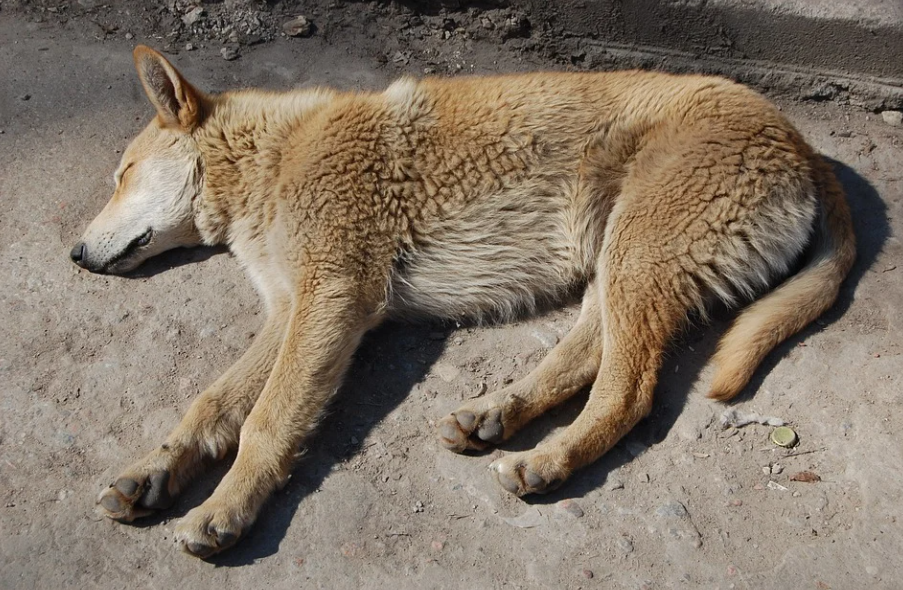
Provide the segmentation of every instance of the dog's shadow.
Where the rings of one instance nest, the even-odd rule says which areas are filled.
[[[134,279],[148,278],[181,266],[201,262],[220,254],[228,254],[228,249],[223,246],[208,246],[190,248],[176,248],[162,253],[146,261],[136,269],[124,274],[125,278]]]
[[[444,343],[431,340],[428,335],[434,328],[393,323],[385,325],[366,338],[358,353],[349,375],[374,374],[376,378],[350,380],[338,395],[337,401],[310,442],[313,450],[302,462],[287,487],[266,505],[258,521],[245,539],[234,548],[209,560],[217,566],[230,567],[247,565],[277,552],[301,502],[318,489],[335,465],[357,454],[372,427],[398,406],[415,384],[423,379],[444,348]],[[630,461],[637,453],[662,441],[670,431],[687,402],[688,396],[728,325],[731,313],[718,312],[710,326],[688,329],[672,348],[662,370],[652,414],[638,425],[610,452],[594,464],[576,473],[563,488],[548,495],[529,498],[532,503],[550,503],[566,498],[581,497],[601,487],[611,472]],[[885,205],[871,185],[850,168],[836,161],[830,161],[847,193],[853,215],[858,244],[857,261],[842,289],[837,304],[823,317],[778,347],[767,358],[739,399],[747,399],[760,387],[765,375],[800,342],[838,319],[851,305],[856,286],[864,274],[874,263],[890,233]],[[531,448],[553,428],[566,425],[579,413],[587,398],[585,392],[536,421],[503,448],[510,451]],[[204,479],[205,485],[192,487],[176,506],[179,512],[200,503],[229,466],[224,464]],[[151,268],[152,273],[193,261],[180,262],[190,251],[178,251]],[[396,370],[371,370],[376,365],[395,366]]]

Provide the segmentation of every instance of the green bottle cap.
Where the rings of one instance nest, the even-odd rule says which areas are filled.
[[[779,446],[787,448],[792,447],[799,441],[797,435],[791,428],[784,426],[775,428],[771,434],[771,439],[773,443]]]

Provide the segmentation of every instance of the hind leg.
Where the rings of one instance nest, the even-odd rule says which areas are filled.
[[[501,486],[510,492],[520,495],[550,491],[567,479],[573,471],[594,461],[606,452],[651,410],[653,393],[665,346],[686,315],[686,307],[680,302],[675,285],[681,274],[658,261],[664,259],[658,254],[651,256],[648,238],[629,239],[630,232],[615,226],[607,238],[599,274],[601,323],[604,337],[601,363],[586,406],[576,420],[559,435],[529,451],[509,454],[494,462],[492,468]]]
[[[234,365],[195,400],[175,430],[167,437],[166,442],[124,470],[111,485],[100,494],[98,503],[106,516],[121,522],[129,522],[170,506],[184,486],[208,458],[220,459],[237,445],[240,428],[263,388],[275,360],[279,345],[283,339],[288,312],[286,304],[275,304],[263,327],[248,350]]]
[[[438,429],[441,444],[455,452],[484,449],[488,444],[496,444],[510,437],[527,423],[552,407],[564,402],[593,381],[598,370],[602,352],[598,293],[593,282],[586,291],[580,316],[574,327],[564,339],[529,375],[507,387],[468,403],[440,421]]]

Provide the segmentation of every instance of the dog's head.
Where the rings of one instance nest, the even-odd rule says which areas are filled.
[[[142,84],[158,115],[132,142],[124,152],[114,176],[115,189],[111,200],[89,226],[81,240],[72,250],[70,256],[76,264],[93,272],[119,274],[132,270],[152,256],[176,247],[200,245],[200,238],[194,219],[194,203],[203,187],[204,175],[202,157],[193,136],[209,109],[210,99],[190,85],[174,67],[158,53],[141,45],[134,50],[134,60]]]

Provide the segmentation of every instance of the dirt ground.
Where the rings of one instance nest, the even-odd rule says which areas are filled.
[[[177,251],[151,262],[129,279],[80,272],[66,254],[111,193],[110,177],[128,140],[152,115],[132,67],[130,50],[137,41],[171,48],[170,58],[199,86],[212,91],[234,86],[380,88],[400,73],[492,72],[562,66],[515,43],[430,32],[415,51],[396,46],[389,17],[372,25],[323,27],[308,38],[267,37],[235,44],[239,58],[225,61],[222,41],[171,37],[149,25],[105,31],[88,13],[62,18],[53,12],[0,10],[0,382],[0,588],[414,588],[783,588],[808,589],[899,588],[903,576],[901,400],[903,305],[903,128],[889,126],[878,115],[828,102],[778,102],[816,147],[835,161],[855,213],[861,256],[834,310],[771,355],[735,408],[783,418],[799,433],[800,445],[789,451],[769,443],[767,426],[721,429],[723,407],[703,398],[710,375],[708,359],[731,314],[723,313],[712,326],[689,329],[665,364],[654,412],[606,456],[552,495],[523,501],[504,493],[485,469],[496,455],[456,456],[437,445],[433,424],[465,399],[526,374],[566,332],[577,316],[574,304],[505,326],[387,325],[368,337],[340,394],[288,486],[269,503],[252,532],[237,547],[208,563],[181,554],[171,541],[175,520],[213,491],[223,467],[200,479],[170,512],[137,526],[118,525],[94,514],[95,496],[124,466],[159,444],[195,395],[239,356],[262,321],[257,296],[233,259],[220,250]],[[578,399],[526,429],[500,452],[527,448],[572,420],[584,400]],[[802,470],[821,476],[816,483],[791,481]],[[363,5],[344,5],[350,20]]]

